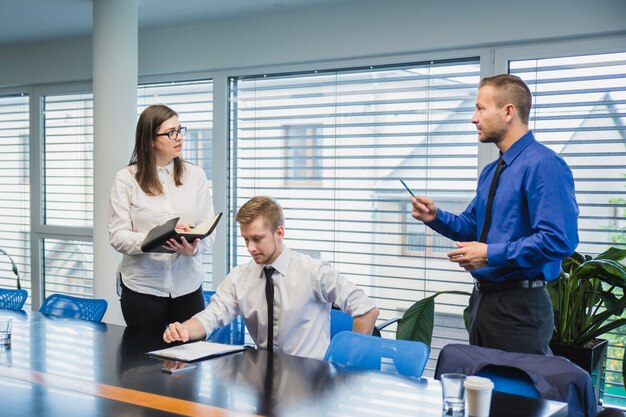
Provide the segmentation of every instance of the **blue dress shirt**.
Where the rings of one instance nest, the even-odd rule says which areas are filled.
[[[535,140],[533,133],[529,131],[501,155],[505,163],[496,191],[493,205],[491,226],[487,235],[488,255],[488,266],[471,271],[474,278],[501,281],[509,279],[542,278],[549,281],[558,276],[562,260],[573,253],[578,244],[578,231],[577,220],[579,212],[575,197],[574,183],[571,171],[563,159],[555,152]],[[489,190],[495,171],[497,160],[486,166],[479,177],[476,196],[461,215],[457,215],[438,209],[437,218],[428,224],[432,229],[455,241],[477,241],[483,224]]]

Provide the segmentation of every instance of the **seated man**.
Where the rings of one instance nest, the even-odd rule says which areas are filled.
[[[371,335],[379,311],[362,290],[358,288],[325,262],[291,250],[284,245],[284,216],[281,206],[270,197],[254,197],[241,207],[235,217],[240,226],[240,232],[254,261],[235,267],[219,286],[206,309],[181,324],[177,322],[170,324],[162,336],[166,342],[190,340],[204,338],[217,327],[227,325],[239,314],[243,316],[246,326],[257,346],[269,350],[318,359],[323,358],[330,341],[330,309],[333,304],[354,317],[353,331]]]

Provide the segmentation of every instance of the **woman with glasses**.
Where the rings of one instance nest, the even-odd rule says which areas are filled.
[[[114,249],[124,255],[117,273],[118,288],[123,316],[128,326],[161,334],[168,323],[185,320],[205,308],[202,285],[205,274],[202,262],[202,253],[208,250],[212,242],[212,237],[191,241],[170,239],[164,246],[170,253],[144,253],[141,249],[141,244],[150,229],[175,217],[180,217],[177,228],[184,231],[213,217],[214,212],[209,183],[202,169],[183,160],[182,153],[186,128],[180,125],[177,113],[165,105],[151,105],[142,112],[137,123],[134,148],[129,165],[118,172],[114,179],[110,198],[109,239]]]

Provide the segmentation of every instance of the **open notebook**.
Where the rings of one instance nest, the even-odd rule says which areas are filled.
[[[148,352],[149,355],[162,358],[186,362],[190,362],[236,352],[242,351],[246,348],[241,345],[229,345],[204,341],[199,341],[197,342],[187,343],[172,347]]]
[[[194,227],[189,232],[183,232],[176,229],[180,217],[173,218],[164,223],[154,227],[147,234],[141,245],[142,252],[174,253],[172,251],[162,247],[169,239],[174,238],[180,241],[180,237],[184,237],[189,242],[193,242],[195,238],[203,239],[211,234],[216,227],[223,213],[221,211],[207,221]]]

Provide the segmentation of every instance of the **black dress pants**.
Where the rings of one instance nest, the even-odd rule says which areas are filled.
[[[191,293],[176,298],[168,297],[162,297],[135,292],[126,287],[123,282],[121,284],[122,290],[120,299],[123,316],[127,326],[138,330],[163,333],[167,325],[176,321],[181,322],[187,320],[197,313],[205,308],[204,298],[202,292],[202,287]]]
[[[545,286],[540,288],[511,290],[492,292],[479,292],[474,290],[470,298],[470,344],[512,352],[529,353],[548,355],[553,354],[548,346],[553,333],[554,319],[551,301]]]

